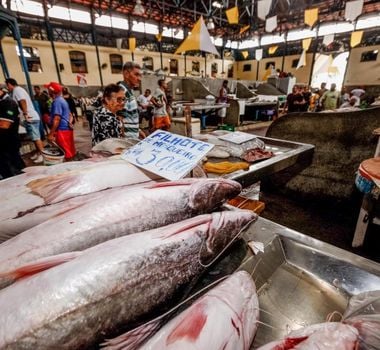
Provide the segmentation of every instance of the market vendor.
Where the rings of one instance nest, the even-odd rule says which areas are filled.
[[[48,90],[50,96],[53,100],[50,116],[50,131],[48,137],[48,142],[54,142],[64,151],[66,160],[73,158],[76,153],[74,142],[74,133],[71,121],[72,116],[68,104],[62,96],[62,87],[59,83],[51,82],[45,86]]]
[[[124,108],[124,104],[126,99],[124,90],[121,86],[114,84],[110,84],[105,87],[103,94],[102,106],[101,106],[95,110],[93,118],[92,139],[92,145],[94,146],[98,143],[106,139],[113,138],[118,138],[124,135],[123,123],[120,116],[119,118],[116,114]]]

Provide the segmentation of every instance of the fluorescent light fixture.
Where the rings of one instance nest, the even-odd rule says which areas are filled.
[[[12,0],[11,3],[11,10],[25,13],[37,16],[44,16],[44,13],[42,3],[36,2],[37,1],[21,0]],[[6,7],[6,2],[5,0],[3,6]]]
[[[318,36],[324,36],[326,35],[339,33],[350,32],[354,31],[354,24],[347,22],[333,22],[331,23],[321,24],[318,31]]]
[[[141,0],[136,0],[136,4],[134,8],[132,13],[135,15],[141,16],[145,14],[145,9],[143,5],[142,4]]]
[[[292,30],[288,32],[287,37],[287,41],[302,40],[302,39],[311,38],[316,36],[316,30],[314,29],[312,30],[308,29],[304,29],[302,30]]]
[[[245,40],[240,44],[239,49],[245,49],[257,47],[259,46],[259,39],[257,38],[253,38],[255,39]]]
[[[264,35],[261,39],[261,44],[262,46],[285,42],[285,38],[283,33],[282,35]]]
[[[221,4],[221,3],[217,1],[213,1],[212,6],[220,9],[224,6]]]

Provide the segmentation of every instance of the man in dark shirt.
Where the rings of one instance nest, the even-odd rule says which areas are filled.
[[[19,117],[18,104],[13,99],[8,96],[6,89],[0,87],[0,176],[3,178],[7,178],[21,173],[21,170],[26,166],[19,153],[20,143],[18,131],[19,123]]]

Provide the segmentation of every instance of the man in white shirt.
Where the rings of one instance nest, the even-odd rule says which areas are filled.
[[[150,102],[152,96],[151,95],[151,91],[150,89],[146,89],[144,93],[137,97],[138,108],[139,112],[139,119],[140,125],[142,122],[142,118],[146,119],[149,123],[149,127],[151,130],[152,126],[152,111],[153,107]]]
[[[37,152],[33,158],[34,163],[41,163],[43,160],[41,153],[44,147],[44,146],[41,140],[40,129],[40,117],[38,113],[35,109],[33,105],[32,101],[29,95],[26,90],[19,86],[16,80],[12,78],[7,78],[5,81],[7,87],[10,93],[10,97],[18,103],[19,109],[19,115],[21,123],[25,128],[28,135],[34,143],[36,147]]]

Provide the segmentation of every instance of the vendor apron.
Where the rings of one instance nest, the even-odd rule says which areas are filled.
[[[72,130],[57,130],[55,138],[56,138],[56,142],[60,148],[62,148],[65,153],[65,159],[69,159],[75,156],[76,153],[74,141],[74,131]]]

